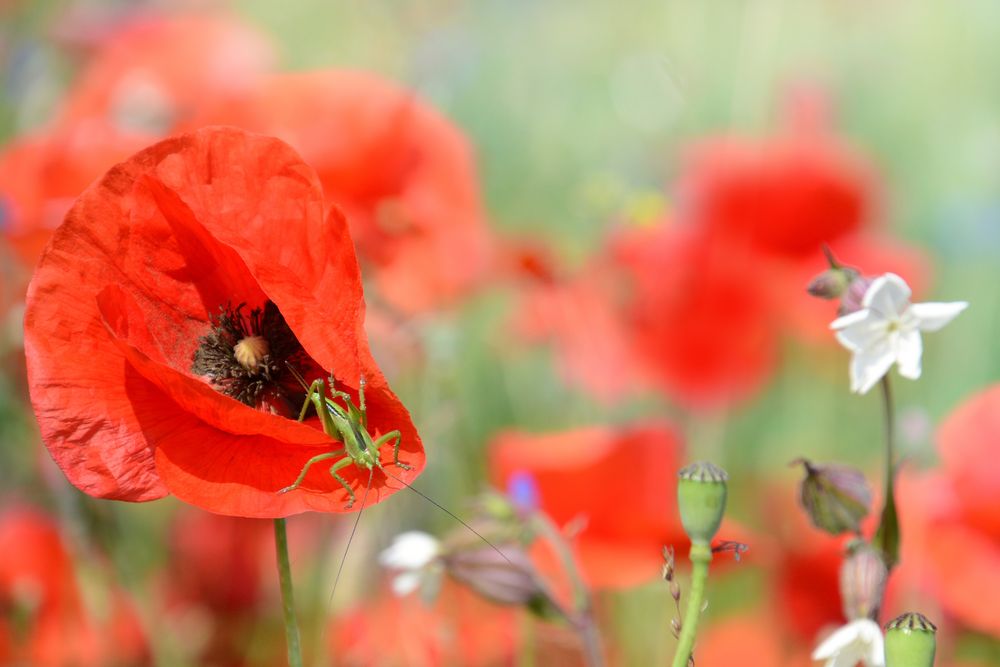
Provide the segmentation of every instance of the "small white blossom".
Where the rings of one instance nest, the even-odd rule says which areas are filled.
[[[399,571],[392,581],[392,589],[397,596],[404,596],[416,590],[420,584],[422,573],[441,554],[441,546],[439,541],[431,535],[418,531],[409,531],[396,536],[391,545],[379,554],[378,561],[383,567]]]
[[[900,375],[909,379],[918,379],[921,373],[922,340],[920,331],[936,331],[949,322],[968,306],[967,302],[910,304],[911,289],[898,275],[888,273],[875,279],[865,293],[862,302],[862,309],[836,319],[831,325],[839,342],[853,353],[850,368],[851,391],[864,394],[888,372],[893,363],[897,364]]]
[[[816,648],[812,655],[812,660],[826,660],[825,667],[854,667],[859,661],[866,667],[885,667],[884,642],[881,629],[877,623],[866,618],[853,621],[835,631]]]

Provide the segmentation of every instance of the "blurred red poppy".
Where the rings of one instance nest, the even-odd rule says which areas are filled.
[[[0,514],[0,552],[5,556],[0,562],[0,628],[0,657],[4,664],[29,664],[39,667],[98,667],[115,664],[142,665],[151,663],[147,643],[131,605],[118,590],[103,590],[105,614],[98,618],[87,611],[76,583],[73,564],[54,521],[40,512],[15,506]]]
[[[544,271],[541,265],[532,263],[523,268],[533,273],[533,279],[523,287],[513,326],[517,334],[530,341],[553,340],[561,372],[568,382],[583,387],[599,400],[611,402],[636,389],[637,374],[630,332],[620,310],[616,288],[620,277],[608,262],[598,260],[574,278],[563,278],[535,272]]]
[[[320,188],[314,172],[283,142],[233,129],[211,128],[158,143],[117,166],[81,196],[49,244],[29,289],[25,325],[25,344],[32,401],[48,451],[75,485],[92,496],[137,501],[171,494],[216,513],[253,517],[280,517],[308,510],[345,511],[346,492],[325,470],[314,470],[299,490],[281,496],[276,492],[295,480],[307,459],[336,445],[316,424],[301,424],[288,417],[304,397],[286,367],[289,363],[311,379],[333,373],[340,389],[355,392],[362,376],[367,381],[369,428],[376,434],[398,429],[402,432],[401,459],[414,470],[397,474],[411,480],[424,465],[423,447],[406,410],[391,391],[369,352],[363,330],[364,306],[360,277],[346,224],[335,209],[325,218]],[[401,487],[376,470],[370,500],[378,502]],[[341,473],[354,487],[364,484],[366,477],[353,465]],[[246,341],[252,354],[237,359],[235,344]]]
[[[696,408],[712,408],[743,399],[760,387],[775,367],[779,334],[773,305],[767,286],[767,267],[743,247],[697,228],[663,223],[654,227],[631,229],[614,241],[614,257],[631,280],[632,293],[625,313],[634,337],[638,366],[654,385],[679,404]]]
[[[346,212],[361,263],[372,267],[377,293],[394,307],[411,314],[455,299],[481,278],[488,264],[489,236],[480,199],[471,147],[460,131],[413,92],[374,75],[360,71],[326,70],[272,76],[250,91],[204,109],[192,121],[192,127],[219,122],[278,136],[297,148],[318,173],[328,201]]]
[[[900,490],[900,514],[904,533],[902,562],[912,567],[944,609],[966,625],[984,632],[1000,634],[1000,495],[1000,471],[993,463],[1000,454],[1000,385],[994,385],[964,400],[942,423],[937,434],[937,443],[943,466],[943,472],[904,477]]]
[[[184,637],[182,649],[187,663],[217,667],[241,667],[245,665],[275,664],[283,660],[284,645],[280,642],[253,641],[272,627],[273,609],[280,598],[273,575],[276,567],[272,525],[270,521],[222,516],[187,507],[174,516],[169,529],[167,566],[158,576],[167,612],[162,621],[171,625],[174,633]],[[299,572],[311,572],[310,554],[316,553],[317,535],[327,534],[331,524],[328,518],[313,513],[289,524],[290,557]],[[196,618],[196,628],[190,628]]]
[[[166,595],[174,605],[197,606],[221,617],[234,617],[254,610],[261,598],[261,587],[263,576],[269,574],[273,559],[268,557],[273,551],[273,528],[268,521],[222,516],[193,509],[178,513],[170,528],[169,545],[171,554],[169,572],[167,576]],[[226,563],[225,569],[219,569],[219,563]]]
[[[203,14],[168,16],[145,16],[128,21],[110,35],[84,69],[69,91],[56,120],[56,126],[85,126],[110,127],[123,137],[139,137],[145,142],[173,131],[199,108],[215,96],[229,94],[249,86],[262,74],[272,69],[275,59],[272,47],[266,37],[231,16]]]
[[[676,504],[676,480],[681,458],[681,440],[671,426],[661,422],[649,422],[620,427],[588,427],[541,435],[510,431],[497,436],[491,445],[490,454],[492,477],[504,488],[513,476],[527,473],[537,486],[539,508],[561,526],[580,520],[583,528],[573,542],[585,578],[592,586],[602,588],[625,588],[657,578],[662,564],[662,546],[673,543],[680,551],[687,540],[680,525]]]
[[[782,636],[781,627],[771,617],[767,609],[754,609],[738,615],[714,620],[709,617],[707,626],[699,631],[695,652],[696,663],[712,667],[716,666],[739,665],[743,667],[811,667],[816,664],[810,659],[810,647],[799,643],[790,643]]]
[[[264,37],[232,18],[219,15],[182,15],[169,18],[152,16],[132,20],[113,30],[100,44],[96,54],[73,83],[54,120],[41,129],[7,144],[0,155],[0,221],[4,238],[22,262],[24,273],[30,273],[54,229],[58,226],[75,198],[110,167],[172,130],[198,106],[206,104],[213,96],[233,93],[255,80],[273,61],[270,47]]]
[[[729,240],[743,242],[764,253],[778,256],[799,257],[862,227],[871,216],[873,204],[873,182],[867,167],[830,134],[811,132],[787,132],[776,136],[757,139],[734,137],[707,139],[690,147],[678,186],[679,216],[683,221],[694,221],[723,235]]]
[[[470,667],[511,664],[517,649],[518,622],[516,610],[494,606],[463,587],[446,580],[436,600],[429,605],[415,595],[397,597],[384,588],[364,605],[350,610],[334,618],[329,636],[331,654],[336,657],[336,664],[349,667],[435,667],[442,665],[466,665]]]
[[[112,165],[140,147],[131,142],[124,145],[105,135],[95,137],[73,132],[47,132],[24,137],[8,144],[0,155],[0,213],[4,240],[14,251],[25,273],[30,274],[55,228],[60,224],[76,197],[91,183]]]

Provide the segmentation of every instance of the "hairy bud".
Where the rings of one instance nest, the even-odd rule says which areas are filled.
[[[874,281],[874,277],[863,277],[859,276],[852,281],[842,296],[839,311],[839,315],[846,315],[857,311],[863,308],[862,302],[865,294],[870,286]]]
[[[464,549],[450,553],[443,557],[446,572],[458,581],[468,586],[484,597],[498,604],[509,605],[530,605],[537,599],[545,595],[540,579],[530,559],[524,551],[514,546],[500,546],[501,553],[491,547],[487,546],[473,549]]]
[[[807,476],[801,482],[799,492],[801,504],[815,527],[834,535],[860,531],[860,522],[868,513],[871,500],[871,491],[863,474],[855,468],[839,465],[817,465],[805,459],[798,459],[792,463],[802,463]]]
[[[830,300],[842,297],[848,290],[850,286],[860,275],[857,270],[845,267],[838,267],[828,269],[812,279],[807,287],[808,293],[815,297]]]
[[[848,547],[848,553],[840,569],[840,587],[844,613],[848,621],[864,618],[876,619],[883,597],[888,571],[880,552],[864,541],[857,540]]]

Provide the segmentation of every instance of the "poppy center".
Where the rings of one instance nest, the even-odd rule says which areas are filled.
[[[303,372],[314,365],[289,327],[275,304],[268,300],[264,306],[244,312],[245,303],[234,307],[230,304],[221,307],[218,314],[211,318],[211,329],[200,340],[193,359],[192,372],[207,379],[216,390],[253,408],[291,417],[295,404],[304,399],[304,393],[288,366]]]
[[[251,372],[255,372],[263,361],[269,355],[270,347],[266,339],[261,336],[250,336],[240,340],[233,348],[233,353],[236,360],[244,369]]]

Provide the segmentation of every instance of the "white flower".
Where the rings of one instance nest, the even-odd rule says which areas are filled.
[[[392,580],[392,589],[397,596],[406,596],[419,587],[423,571],[440,556],[441,546],[438,540],[429,534],[418,531],[409,531],[396,536],[391,545],[379,554],[378,561],[384,567],[400,571]]]
[[[885,667],[884,643],[881,629],[877,623],[866,618],[853,621],[835,631],[816,648],[812,655],[812,660],[826,660],[825,667],[854,667],[859,662],[868,667]]]
[[[921,371],[922,340],[920,331],[936,331],[949,322],[968,306],[968,302],[910,304],[911,290],[899,276],[888,273],[874,280],[865,293],[862,302],[862,309],[839,318],[831,324],[838,340],[853,353],[850,367],[851,391],[864,394],[888,372],[893,363],[897,363],[899,375],[911,379],[919,378]]]

